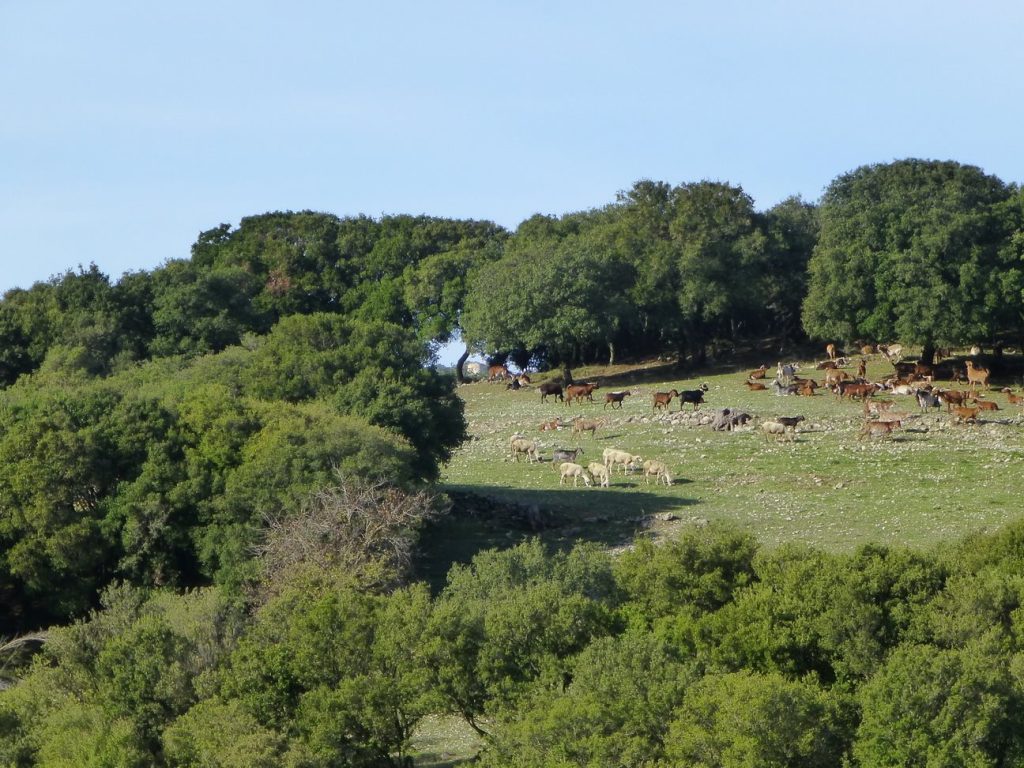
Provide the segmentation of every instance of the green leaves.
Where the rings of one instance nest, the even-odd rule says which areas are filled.
[[[1013,266],[999,256],[1012,234],[1021,229],[1021,217],[1007,205],[1013,190],[980,169],[951,162],[905,160],[883,165],[865,166],[834,180],[824,195],[821,208],[821,237],[810,264],[810,286],[804,305],[804,328],[813,336],[851,340],[859,336],[877,340],[897,339],[912,344],[971,343],[1017,329],[1019,312],[997,308],[999,289],[981,276],[996,275]]]

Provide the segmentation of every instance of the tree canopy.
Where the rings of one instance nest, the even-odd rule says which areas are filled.
[[[897,340],[931,349],[938,346],[995,341],[1021,333],[1023,264],[1013,242],[1022,225],[1016,189],[974,167],[952,162],[905,160],[882,165],[864,166],[831,182],[820,205],[821,234],[810,263],[810,282],[803,311],[806,331],[818,337],[845,340],[860,338],[881,342]]]

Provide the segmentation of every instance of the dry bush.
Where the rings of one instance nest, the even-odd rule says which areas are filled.
[[[256,554],[261,564],[264,589],[274,592],[292,576],[299,573],[334,572],[354,577],[365,585],[380,588],[400,583],[409,570],[419,527],[445,510],[437,496],[424,490],[409,492],[393,487],[382,481],[372,482],[338,475],[337,484],[312,493],[298,513],[266,520],[266,532],[263,543],[257,547]]]

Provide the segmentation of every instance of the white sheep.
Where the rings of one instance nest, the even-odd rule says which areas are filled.
[[[672,485],[673,481],[667,465],[663,462],[655,460],[648,460],[643,462],[643,469],[645,477],[645,483],[649,485],[649,479],[652,475],[656,477],[656,482],[663,482],[667,485]]]
[[[510,446],[514,462],[518,462],[520,454],[526,454],[529,464],[539,460],[539,446],[536,441],[530,440],[514,435],[510,442]]]
[[[571,462],[565,462],[560,465],[560,485],[562,485],[567,477],[573,477],[573,487],[577,487],[578,479],[582,477],[587,487],[592,486],[592,478],[586,469],[581,465]]]
[[[786,425],[777,421],[766,421],[761,423],[761,429],[765,435],[766,443],[770,437],[774,437],[777,441],[781,436],[785,436],[787,429]]]
[[[603,452],[603,464],[613,470],[615,465],[622,465],[624,475],[629,467],[637,467],[641,464],[642,460],[640,456],[631,454],[627,452],[611,448],[606,448]]]
[[[596,462],[590,462],[587,468],[589,472],[601,487],[610,487],[610,471],[604,464]]]

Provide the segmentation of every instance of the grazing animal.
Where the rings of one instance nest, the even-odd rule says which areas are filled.
[[[798,386],[797,394],[804,396],[813,396],[816,390],[820,386],[813,380],[806,380],[801,383]]]
[[[831,387],[840,382],[851,379],[850,373],[837,369],[830,369],[825,372],[824,378],[826,387]]]
[[[750,391],[764,391],[767,389],[766,385],[760,382],[752,381],[748,381],[744,383]]]
[[[776,441],[785,436],[787,429],[785,425],[777,421],[765,421],[761,423],[762,433],[764,433],[766,442],[773,437]]]
[[[909,384],[896,384],[891,387],[890,391],[896,395],[911,395],[916,393],[919,390]]]
[[[560,486],[564,483],[567,477],[573,477],[573,487],[577,487],[578,479],[582,478],[587,487],[592,486],[592,479],[588,471],[581,465],[571,462],[565,462],[560,465]]]
[[[841,399],[845,397],[865,399],[873,396],[877,389],[876,384],[866,383],[862,383],[846,381],[841,381],[836,386],[836,390],[837,399]]]
[[[783,365],[780,361],[777,364],[777,372],[776,379],[789,382],[788,381],[795,375],[799,368],[798,364],[792,363]]]
[[[901,344],[884,345],[880,343],[877,348],[882,355],[893,364],[898,363],[902,358],[903,349]]]
[[[915,392],[916,398],[921,411],[926,411],[931,408],[939,408],[942,403],[941,398],[935,393],[922,389]]]
[[[837,356],[836,353],[836,347],[834,343],[830,343],[826,345],[826,352],[828,357],[830,361],[835,361]]]
[[[752,419],[752,415],[742,412],[735,412],[728,408],[719,411],[711,424],[712,431],[731,431],[738,426],[742,426]]]
[[[565,388],[565,402],[567,406],[575,400],[581,403],[585,397],[588,401],[593,402],[592,392],[600,386],[596,383],[585,383],[583,384],[576,384],[570,385]]]
[[[952,411],[954,418],[954,423],[976,423],[979,409],[975,407],[954,406]]]
[[[657,392],[653,394],[653,405],[652,410],[656,410],[662,408],[668,409],[671,400],[679,394],[676,389],[672,389],[669,393]]]
[[[529,464],[539,460],[539,446],[535,441],[526,439],[517,435],[510,438],[510,446],[514,462],[518,462],[520,454],[526,454]]]
[[[975,367],[973,361],[967,359],[966,364],[968,382],[972,389],[977,385],[983,387],[987,387],[990,374],[988,369],[979,367]]]
[[[703,383],[699,389],[695,390],[685,390],[678,393],[680,400],[680,411],[685,403],[689,403],[693,404],[693,410],[696,411],[700,404],[704,403],[703,396],[709,389],[708,383]]]
[[[857,377],[860,378],[866,378],[866,362],[863,358],[858,362]]]
[[[997,403],[990,401],[980,399],[976,397],[972,399],[975,406],[981,411],[995,411],[999,410]]]
[[[642,458],[638,455],[631,454],[627,452],[611,448],[606,448],[603,452],[603,464],[613,470],[616,465],[621,465],[623,468],[623,474],[625,474],[628,468],[641,466]]]
[[[935,390],[935,393],[941,402],[945,404],[947,408],[947,412],[951,412],[953,407],[964,406],[970,397],[969,393],[956,390]]]
[[[763,363],[759,368],[752,371],[748,373],[748,379],[762,379],[766,378],[766,374],[767,368]]]
[[[552,456],[552,464],[555,465],[561,462],[575,462],[578,456],[584,453],[583,448],[579,447],[575,449],[554,449]]]
[[[570,425],[563,424],[558,418],[541,423],[538,431],[555,431],[566,427]]]
[[[620,410],[623,406],[623,400],[632,394],[628,391],[616,391],[612,392],[606,393],[604,406],[606,409],[610,403],[613,409],[615,408],[617,403]]]
[[[578,418],[573,421],[573,426],[572,431],[574,435],[589,431],[592,437],[596,435],[596,430],[604,424],[604,420],[599,419],[598,420]]]
[[[869,356],[875,353],[875,349],[873,345],[868,344],[862,346],[860,351],[863,356]]]
[[[545,402],[548,395],[556,396],[559,400],[564,401],[563,388],[562,384],[557,382],[544,382],[537,388],[541,395],[541,402]]]
[[[1024,405],[1024,397],[1014,394],[1010,388],[1004,387],[1001,391],[1006,393],[1008,401],[1011,405]]]
[[[802,416],[788,417],[776,417],[774,421],[783,425],[787,430],[795,435],[796,429],[800,422],[805,421],[805,417],[801,415]]]
[[[655,460],[648,460],[643,462],[643,470],[645,478],[645,483],[648,484],[652,475],[656,478],[656,483],[663,482],[668,486],[672,485],[673,481],[667,465],[663,462]]]
[[[878,401],[871,399],[864,399],[864,409],[865,418],[872,415],[877,416],[891,410],[894,405],[894,401]]]
[[[491,365],[488,369],[488,382],[502,381],[512,377],[505,365]]]
[[[901,421],[897,419],[892,420],[878,421],[870,421],[866,422],[858,434],[858,440],[873,436],[890,437],[893,431],[901,426]]]
[[[590,462],[587,467],[588,471],[600,487],[610,487],[610,471],[604,464],[596,462]]]
[[[773,392],[776,396],[786,396],[796,394],[800,388],[794,384],[784,384],[777,379],[774,379],[771,385]]]

